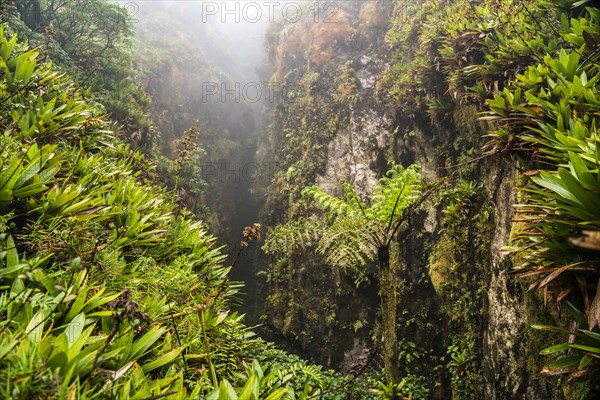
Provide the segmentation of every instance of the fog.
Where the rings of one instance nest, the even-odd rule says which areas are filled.
[[[226,245],[230,263],[238,250],[243,228],[259,221],[259,215],[263,200],[255,194],[270,183],[269,175],[255,181],[234,172],[255,163],[261,134],[267,127],[263,119],[266,96],[262,96],[256,101],[248,101],[231,93],[223,94],[218,91],[236,91],[250,83],[264,88],[269,77],[264,42],[268,26],[277,19],[294,18],[295,7],[286,8],[287,1],[118,1],[130,12],[136,33],[136,39],[142,46],[137,62],[137,70],[146,71],[142,79],[153,100],[154,116],[162,136],[161,149],[168,156],[173,157],[173,143],[194,120],[201,120],[201,130],[207,130],[209,138],[200,144],[206,152],[204,161],[212,161],[211,167],[221,173],[203,178],[207,181],[206,193],[201,200],[209,207],[211,232],[219,238],[219,244]],[[249,322],[255,322],[252,314],[253,294],[256,290],[255,273],[258,268],[252,263],[256,256],[257,244],[253,243],[244,253],[232,272],[232,279],[246,282],[244,292],[249,293],[242,303],[249,314]]]
[[[288,3],[300,4],[291,0],[271,1],[250,1],[162,0],[132,1],[120,0],[116,1],[128,10],[135,24],[144,23],[143,19],[153,14],[162,13],[183,28],[184,32],[176,32],[199,46],[208,60],[229,73],[231,77],[243,82],[257,80],[256,70],[264,61],[264,35],[270,23],[282,18],[293,19],[297,7],[288,7]]]

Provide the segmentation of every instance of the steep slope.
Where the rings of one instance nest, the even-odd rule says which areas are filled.
[[[226,310],[227,299],[233,292],[227,281],[228,268],[221,266],[223,257],[199,222],[192,221],[188,213],[177,212],[164,189],[151,185],[151,166],[141,155],[119,141],[108,128],[110,123],[102,119],[99,110],[85,101],[69,79],[63,77],[48,64],[37,64],[38,53],[19,43],[12,32],[0,28],[0,55],[2,59],[2,120],[0,186],[2,296],[0,306],[4,317],[1,330],[3,398],[38,398],[74,396],[128,398],[134,394],[199,393],[208,387],[200,375],[194,388],[185,388],[180,356],[200,343],[194,337],[201,325],[195,305],[204,305],[199,315],[215,328],[219,323],[240,329],[239,320]],[[187,322],[174,325],[173,313]]]
[[[0,25],[0,208],[0,378],[0,397],[7,399],[133,399],[137,398],[281,400],[308,396],[332,400],[350,396],[362,396],[375,381],[360,381],[328,371],[280,351],[256,337],[228,307],[240,286],[229,282],[231,267],[223,264],[225,257],[201,222],[174,201],[174,194],[157,185],[152,164],[108,129],[112,123],[103,117],[98,106],[88,102],[70,79],[54,69],[51,64],[38,62],[39,52],[20,42],[12,30]],[[260,236],[259,227],[253,226],[244,230],[244,248]]]
[[[402,287],[398,307],[398,362],[406,377],[425,381],[433,398],[563,398],[563,389],[556,380],[539,375],[545,360],[537,353],[557,339],[530,329],[530,324],[556,324],[556,315],[543,310],[542,300],[530,292],[511,274],[512,260],[503,250],[510,242],[515,201],[515,160],[523,155],[498,138],[496,118],[481,119],[487,101],[515,82],[517,75],[546,57],[557,55],[560,49],[572,49],[571,41],[583,37],[578,16],[595,22],[595,13],[563,2],[560,9],[542,2],[420,2],[400,1],[392,5],[384,2],[348,3],[338,9],[332,24],[309,17],[297,23],[282,24],[273,30],[270,41],[274,80],[285,89],[272,109],[272,123],[269,133],[270,154],[281,166],[269,194],[266,215],[267,226],[314,213],[299,195],[304,187],[316,183],[332,194],[341,194],[338,179],[345,179],[367,195],[389,162],[421,165],[426,180],[442,186],[407,222],[408,230],[399,243]],[[353,285],[353,274],[327,267],[309,248],[272,261],[268,270],[266,319],[275,337],[316,360],[345,370],[370,359],[364,354],[376,351],[382,340],[373,293],[375,285]],[[584,397],[593,385],[585,381],[578,385]],[[494,140],[482,155],[488,133]],[[552,21],[541,26],[539,20]]]
[[[320,22],[313,25],[312,13],[307,15],[303,21],[274,29],[269,41],[275,72],[272,78],[273,86],[282,88],[273,107],[272,123],[269,128],[268,159],[275,161],[279,169],[270,188],[266,209],[266,225],[273,225],[301,213],[299,199],[302,188],[317,181],[326,187],[333,187],[341,177],[364,190],[370,189],[376,181],[378,172],[385,167],[385,149],[387,137],[392,129],[393,117],[384,107],[372,107],[375,75],[384,68],[384,57],[381,53],[385,25],[377,25],[377,15],[372,15],[373,21],[365,21],[363,31],[352,35],[351,31],[357,23],[360,4],[349,3],[354,7],[335,16],[337,23]],[[310,260],[290,258],[282,261],[269,272],[271,294],[267,301],[267,323],[314,358],[329,365],[340,365],[346,351],[360,357],[368,346],[376,303],[373,295],[363,286],[356,288],[351,277]],[[354,323],[366,326],[353,334]],[[348,338],[341,342],[338,337]]]

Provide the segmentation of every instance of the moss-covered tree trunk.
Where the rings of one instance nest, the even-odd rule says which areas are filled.
[[[398,383],[400,380],[400,372],[398,366],[398,343],[396,331],[397,309],[398,275],[399,269],[397,265],[398,259],[397,254],[394,254],[395,257],[390,257],[390,246],[383,246],[378,249],[378,259],[380,271],[379,281],[379,285],[382,313],[383,335],[383,348],[385,375],[388,383]],[[391,248],[397,252],[396,246],[392,243]]]

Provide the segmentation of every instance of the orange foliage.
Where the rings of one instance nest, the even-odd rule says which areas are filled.
[[[308,20],[298,24],[285,36],[281,38],[275,52],[276,71],[271,80],[282,80],[288,68],[297,65],[298,61],[308,56],[309,60],[317,66],[321,66],[330,60],[334,56],[334,52],[341,46],[346,46],[350,44],[353,31],[350,14],[343,10],[338,10],[335,14],[316,22]]]
[[[336,15],[329,19],[317,22],[312,28],[313,36],[311,41],[310,54],[310,60],[319,67],[332,58],[336,49],[341,45],[348,45],[351,40],[352,34],[350,14],[343,10],[339,10]]]
[[[276,59],[276,71],[275,78],[278,80],[282,80],[285,73],[286,67],[290,66],[299,58],[303,57],[306,52],[307,47],[306,40],[306,30],[300,26],[295,28],[293,32],[280,41],[275,53]]]
[[[287,37],[283,44],[285,48],[286,52],[289,56],[297,57],[301,56],[305,53],[306,49],[306,36],[304,32],[300,31],[301,32],[294,32]]]
[[[368,29],[372,28],[385,29],[389,20],[388,14],[389,10],[385,6],[378,2],[370,1],[364,3],[360,11],[359,18],[359,31],[363,32]]]

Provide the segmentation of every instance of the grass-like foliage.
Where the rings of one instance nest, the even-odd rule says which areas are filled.
[[[0,397],[19,399],[52,398],[196,398],[211,389],[218,379],[241,365],[236,358],[251,341],[241,341],[248,335],[238,316],[227,311],[227,300],[237,289],[226,281],[229,268],[222,265],[223,256],[201,222],[194,222],[182,210],[176,213],[167,193],[142,178],[150,167],[141,156],[115,138],[97,109],[80,95],[69,79],[57,73],[50,64],[39,64],[37,51],[28,48],[5,28],[0,28],[0,253],[0,381]]]
[[[194,221],[189,212],[175,204],[172,195],[151,181],[148,171],[153,168],[142,155],[121,142],[109,128],[111,122],[75,88],[71,80],[55,71],[52,65],[38,62],[38,52],[19,42],[14,33],[4,26],[0,28],[0,253],[0,399],[187,399],[252,400],[337,399],[347,389],[333,383],[347,379],[285,355],[284,361],[270,354],[268,347],[243,325],[242,317],[228,310],[229,301],[240,286],[228,280],[230,268],[222,264],[224,256],[201,222]],[[245,228],[240,254],[249,241],[260,238],[260,225]],[[246,362],[255,357],[261,361]]]
[[[570,373],[571,379],[597,369],[599,365],[600,351],[598,344],[600,317],[600,296],[598,270],[600,263],[600,170],[600,135],[598,131],[598,116],[600,112],[600,103],[598,51],[600,24],[600,9],[592,7],[574,12],[569,20],[569,7],[563,10],[560,27],[562,50],[539,56],[540,61],[521,72],[510,85],[487,102],[491,110],[485,118],[497,124],[498,130],[490,135],[492,148],[509,148],[518,158],[518,164],[522,172],[518,195],[517,214],[511,251],[515,257],[516,269],[520,275],[531,280],[529,288],[541,291],[546,300],[552,298],[559,302],[565,299],[572,301],[568,305],[573,323],[569,329],[541,327],[564,334],[568,343],[547,348],[543,353],[558,355],[558,359],[545,368],[545,372],[552,374]],[[579,2],[579,7],[587,2]]]

